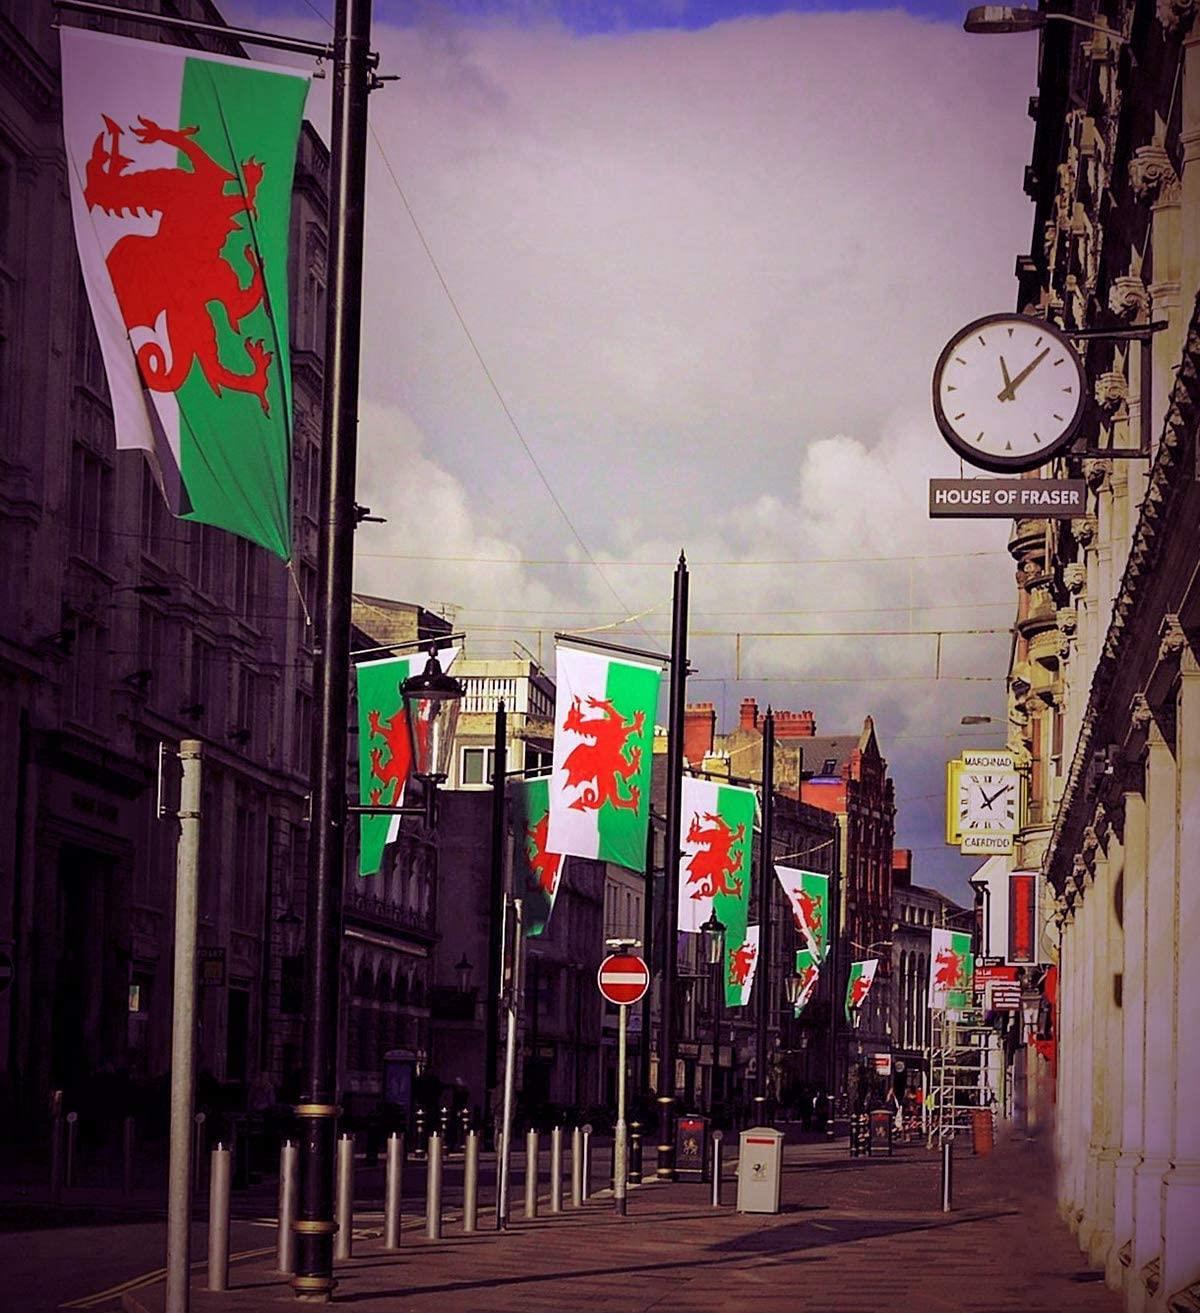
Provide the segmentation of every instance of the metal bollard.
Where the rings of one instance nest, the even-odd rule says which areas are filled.
[[[51,1121],[50,1157],[50,1186],[52,1202],[58,1203],[62,1187],[63,1159],[63,1134],[64,1124],[61,1111],[62,1091],[54,1091],[55,1106]]]
[[[551,1132],[551,1147],[550,1212],[555,1214],[563,1212],[563,1131],[561,1125],[555,1125]]]
[[[414,1157],[423,1157],[426,1149],[426,1117],[425,1110],[419,1105],[415,1113],[415,1122],[413,1152]]]
[[[204,1151],[204,1129],[206,1121],[206,1114],[202,1110],[194,1115],[192,1171],[193,1191],[199,1194],[201,1187],[201,1182]]]
[[[394,1132],[388,1136],[386,1150],[385,1201],[383,1249],[391,1251],[398,1250],[401,1246],[402,1206],[402,1187],[404,1160],[404,1136],[400,1133]]]
[[[77,1141],[78,1114],[74,1111],[67,1113],[66,1120],[67,1135],[66,1140],[66,1159],[64,1184],[66,1188],[71,1188],[75,1182],[75,1176]]]
[[[447,1105],[443,1104],[439,1111],[439,1132],[442,1137],[444,1146],[448,1151],[451,1145],[450,1134],[450,1111]]]
[[[941,1181],[941,1211],[948,1214],[952,1209],[953,1163],[953,1143],[952,1139],[945,1139],[942,1144]]]
[[[128,1116],[124,1119],[123,1132],[123,1162],[122,1193],[127,1196],[132,1194],[134,1183],[134,1146],[135,1120],[132,1116]]]
[[[468,1234],[476,1232],[478,1195],[478,1177],[479,1133],[475,1130],[469,1129],[465,1132],[464,1147],[465,1157],[464,1168],[463,1233]]]
[[[630,1124],[630,1134],[628,1180],[629,1186],[641,1186],[643,1179],[643,1145],[642,1126],[640,1122],[635,1121]]]
[[[458,1120],[459,1125],[458,1130],[459,1141],[465,1150],[468,1135],[472,1129],[471,1120],[471,1112],[468,1107],[464,1107],[459,1111]]]
[[[427,1153],[428,1157],[426,1211],[426,1232],[428,1240],[437,1240],[441,1238],[442,1232],[442,1162],[443,1138],[439,1132],[433,1132],[429,1139]]]
[[[212,1151],[210,1173],[208,1251],[208,1271],[207,1290],[212,1291],[225,1291],[228,1287],[230,1220],[230,1196],[232,1165],[232,1153],[221,1142]]]
[[[295,1241],[294,1224],[297,1213],[299,1150],[296,1142],[289,1139],[282,1143],[280,1154],[278,1197],[277,1256],[276,1270],[282,1275],[293,1275],[295,1271]]]
[[[581,1208],[583,1201],[583,1154],[582,1149],[583,1139],[582,1130],[577,1124],[572,1130],[571,1159],[571,1192],[572,1208]]]
[[[591,1138],[593,1129],[591,1124],[585,1124],[582,1128],[582,1198],[585,1202],[590,1196],[591,1192]]]
[[[723,1166],[722,1158],[723,1154],[723,1132],[719,1129],[712,1132],[711,1203],[713,1207],[721,1207],[722,1176]]]
[[[354,1136],[347,1132],[338,1137],[336,1159],[336,1183],[335,1220],[337,1228],[335,1235],[334,1259],[349,1259],[352,1255],[353,1208],[354,1196]]]
[[[538,1214],[539,1137],[536,1129],[530,1128],[526,1136],[526,1159],[524,1215],[527,1219],[536,1218]]]

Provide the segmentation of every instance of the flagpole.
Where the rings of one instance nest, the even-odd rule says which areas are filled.
[[[840,827],[835,825],[828,891],[827,914],[829,925],[829,976],[830,1004],[827,1057],[827,1114],[826,1135],[829,1140],[835,1136],[835,1120],[837,1077],[838,992],[837,987],[840,954],[839,943],[841,932],[840,903]]]
[[[754,1099],[757,1124],[767,1125],[767,1066],[768,1026],[770,1015],[770,976],[772,943],[770,911],[774,875],[772,867],[775,723],[773,710],[768,707],[763,724],[762,765],[762,820],[758,880],[758,917],[759,921],[757,1015],[756,1052],[756,1093]]]
[[[505,795],[507,773],[507,720],[505,699],[498,699],[494,730],[489,897],[489,931],[487,985],[485,992],[484,1126],[492,1128],[493,1146],[498,1147],[494,1126],[501,1001],[504,995],[503,964],[504,945],[502,920],[505,896],[504,883]],[[489,991],[494,988],[498,991],[494,998]]]
[[[673,1001],[676,970],[683,746],[683,732],[686,712],[688,576],[685,554],[681,551],[674,575],[669,702],[664,866],[662,970],[660,998],[660,1040],[659,1045],[657,1179],[675,1180],[674,1152],[675,1048]]]
[[[368,96],[371,78],[371,0],[336,0],[329,212],[329,268],[324,369],[322,507],[318,553],[317,637],[319,646],[314,681],[316,709],[306,928],[306,1018],[302,1097],[295,1110],[300,1137],[300,1176],[296,1231],[296,1274],[291,1282],[297,1299],[325,1303],[333,1296],[334,1197],[334,1140],[337,1115],[337,1048],[346,831],[347,712],[348,708],[358,406]]]

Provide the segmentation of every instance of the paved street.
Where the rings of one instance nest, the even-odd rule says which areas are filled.
[[[608,1197],[593,1199],[581,1212],[567,1211],[528,1222],[516,1220],[510,1232],[462,1236],[456,1210],[447,1212],[445,1239],[428,1242],[419,1215],[409,1218],[400,1255],[385,1254],[379,1246],[377,1213],[362,1212],[353,1259],[338,1265],[338,1301],[366,1313],[447,1313],[561,1310],[586,1304],[590,1313],[639,1313],[652,1309],[694,1313],[731,1310],[873,1313],[891,1307],[942,1313],[1115,1313],[1121,1303],[1088,1268],[1056,1214],[1042,1145],[1021,1141],[1004,1142],[986,1159],[960,1153],[956,1160],[955,1211],[940,1213],[938,1158],[920,1146],[899,1146],[895,1158],[848,1159],[844,1141],[787,1146],[781,1212],[778,1216],[738,1215],[733,1209],[735,1181],[725,1181],[725,1208],[709,1207],[707,1185],[648,1185],[632,1191],[628,1217],[615,1217]],[[192,1308],[198,1313],[245,1313],[295,1305],[269,1254],[235,1262],[228,1293],[208,1294],[198,1268]],[[89,1306],[162,1313],[162,1281],[152,1281]],[[235,1233],[233,1252],[270,1245],[270,1231]],[[19,1309],[38,1308],[18,1269]],[[94,1237],[105,1245],[121,1245],[108,1229]],[[513,1212],[520,1214],[520,1176],[517,1172]],[[104,1290],[98,1273],[92,1289]]]

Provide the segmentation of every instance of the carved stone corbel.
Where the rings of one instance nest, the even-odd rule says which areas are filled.
[[[1130,712],[1130,722],[1133,729],[1140,733],[1147,732],[1153,718],[1152,708],[1144,694],[1139,692],[1131,699]]]
[[[1145,285],[1140,277],[1130,275],[1115,278],[1109,290],[1108,305],[1111,312],[1125,323],[1145,322],[1149,315],[1150,299]]]
[[[1078,613],[1075,607],[1064,607],[1056,610],[1056,626],[1065,635],[1070,636],[1076,633],[1078,621]]]
[[[1079,544],[1086,547],[1095,540],[1098,528],[1096,517],[1089,514],[1073,519],[1071,523],[1073,535]]]
[[[1105,457],[1092,457],[1084,459],[1083,466],[1083,473],[1089,488],[1093,491],[1099,491],[1107,484],[1111,477],[1112,469],[1112,461]]]
[[[1082,592],[1086,584],[1086,570],[1082,564],[1076,563],[1070,563],[1063,568],[1063,581],[1068,591],[1072,594],[1077,595]]]
[[[1187,645],[1187,637],[1177,615],[1170,614],[1163,617],[1159,632],[1159,660],[1168,662],[1178,659]]]
[[[1170,35],[1185,34],[1194,21],[1197,8],[1196,0],[1158,0],[1156,8],[1159,21],[1165,32]]]
[[[1150,204],[1176,202],[1180,199],[1180,181],[1172,165],[1164,145],[1159,140],[1136,149],[1129,164],[1129,174],[1131,189],[1139,200]]]
[[[1109,422],[1126,406],[1128,399],[1128,382],[1123,372],[1114,370],[1103,373],[1096,380],[1094,386],[1095,401]]]

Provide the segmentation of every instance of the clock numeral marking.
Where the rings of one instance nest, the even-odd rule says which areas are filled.
[[[958,363],[965,365],[968,364],[966,360],[959,356],[955,356],[954,360]]]
[[[982,335],[978,335],[978,339],[981,345],[986,347],[986,341]]]
[[[1040,344],[1043,339],[1043,335],[1039,335],[1033,344],[1035,348],[1040,345]]]
[[[1014,331],[1013,327],[1008,327],[1007,330],[1008,335],[1011,339]]]
[[[1064,416],[1060,415],[1061,414],[1054,413],[1054,418],[1060,421],[1064,421]]]
[[[962,412],[953,417],[954,421],[958,421],[964,418],[966,412]]]
[[[1062,388],[1062,392],[1069,394],[1073,392],[1073,388],[1069,386]]]
[[[984,431],[980,431],[975,441],[978,443],[983,441],[985,435]]]
[[[946,392],[958,390],[957,389],[956,385],[946,384]]]
[[[1052,363],[1056,367],[1061,364],[1064,363],[1065,357],[1060,357]]]
[[[1039,434],[1035,431],[1032,436],[1036,442],[1040,445],[1042,441]]]

